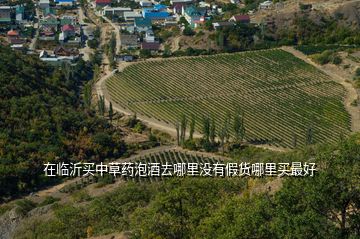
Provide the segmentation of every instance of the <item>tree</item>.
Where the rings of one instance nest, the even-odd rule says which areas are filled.
[[[203,139],[205,142],[209,142],[210,140],[210,120],[208,116],[204,116],[203,119],[203,126],[202,131],[203,135]]]
[[[104,96],[99,96],[98,105],[99,114],[103,116],[105,113],[106,108],[105,107],[105,101]]]
[[[108,111],[110,122],[112,122],[113,116],[113,112],[114,114],[113,109],[112,103],[110,100],[109,107],[109,113]]]
[[[212,117],[211,121],[210,132],[209,136],[211,144],[213,145],[215,144],[216,132],[216,126],[214,117]]]
[[[195,33],[191,27],[187,26],[186,25],[183,31],[183,35],[187,36],[191,36],[195,35]]]
[[[242,111],[238,108],[236,111],[234,119],[234,127],[235,142],[238,143],[244,139],[245,135],[244,115],[245,114],[240,112]]]
[[[186,134],[187,122],[186,116],[183,113],[181,117],[180,134],[180,144],[183,144],[185,141]]]
[[[176,122],[175,125],[176,133],[176,137],[177,145],[180,146],[180,126],[178,122]]]
[[[196,124],[195,119],[195,115],[192,114],[191,116],[190,125],[189,139],[192,140],[193,140],[193,136],[195,129],[195,122]]]
[[[306,132],[306,145],[310,145],[313,144],[313,130],[311,126],[309,127],[308,128]]]

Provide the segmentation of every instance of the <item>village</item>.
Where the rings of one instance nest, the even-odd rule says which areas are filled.
[[[146,0],[136,1],[128,0],[124,1],[96,0],[89,2],[82,0],[78,2],[74,0],[43,0],[35,1],[29,0],[20,2],[0,1],[0,43],[27,54],[37,54],[40,59],[51,64],[60,64],[64,61],[74,63],[79,59],[89,60],[100,45],[101,29],[99,22],[110,25],[116,33],[116,50],[115,61],[133,61],[138,59],[164,55],[176,50],[176,47],[170,48],[182,35],[194,39],[204,34],[207,29],[216,30],[237,24],[251,24],[250,16],[254,13],[254,9],[247,12],[231,15],[237,7],[244,5],[241,1],[231,0],[227,3],[212,4],[202,1],[198,2],[193,0],[167,0],[159,2]],[[258,10],[265,10],[273,7],[272,1],[265,1],[258,6]],[[202,37],[206,40],[206,35]],[[188,47],[191,48],[191,42]]]

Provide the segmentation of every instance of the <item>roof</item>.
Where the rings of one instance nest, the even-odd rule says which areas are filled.
[[[11,6],[0,6],[0,10],[11,10]]]
[[[138,27],[151,27],[152,25],[152,23],[150,19],[148,18],[136,18],[135,21],[135,26]]]
[[[143,16],[144,18],[157,19],[167,18],[169,17],[169,13],[167,12],[160,12],[151,8],[146,8],[144,9],[143,10]]]
[[[136,35],[122,34],[121,33],[120,38],[121,45],[133,45],[137,44],[137,40],[138,40]]]
[[[186,8],[185,11],[186,14],[191,17],[196,16],[204,16],[206,12],[206,9],[198,8],[197,8],[193,6],[190,6]]]
[[[95,0],[95,3],[98,4],[111,4],[111,0]]]
[[[213,25],[215,27],[221,27],[228,26],[232,26],[236,23],[230,22],[214,22]]]
[[[142,16],[141,14],[133,11],[129,12],[125,11],[127,12],[124,12],[124,18],[141,18]]]
[[[75,0],[56,0],[54,1],[59,3],[60,2],[71,2],[69,3],[74,2],[75,2]]]
[[[19,35],[17,31],[13,30],[11,30],[7,32],[7,35],[10,36],[18,36]]]
[[[65,24],[62,28],[62,31],[75,31],[75,30],[74,26],[73,26],[69,24]]]
[[[154,11],[155,10],[159,10],[157,11],[164,9],[168,8],[167,7],[166,5],[161,4],[157,4],[153,6]]]
[[[17,14],[22,13],[24,13],[25,7],[23,6],[18,6],[20,5],[16,6],[16,12]]]
[[[250,21],[250,17],[247,15],[234,15],[233,18],[237,21]]]
[[[141,44],[141,48],[143,49],[154,50],[159,50],[160,46],[160,43],[154,42],[150,43],[152,42],[144,42]]]
[[[63,25],[61,26],[66,25],[72,25],[70,24],[74,21],[72,19],[66,18],[62,18],[64,19],[60,19],[60,25]]]

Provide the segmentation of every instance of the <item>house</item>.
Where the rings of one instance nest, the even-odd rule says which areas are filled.
[[[152,23],[150,19],[148,18],[136,18],[134,24],[134,26],[137,32],[145,32],[150,29],[152,29]]]
[[[229,22],[233,22],[245,24],[249,24],[250,22],[250,17],[247,15],[236,15],[232,16],[229,20]]]
[[[66,48],[63,46],[59,46],[54,49],[54,54],[57,56],[78,56],[79,54],[79,50],[76,48]]]
[[[259,9],[270,9],[271,8],[273,4],[272,1],[268,0],[259,4]]]
[[[153,31],[151,30],[147,30],[145,34],[145,41],[148,42],[155,42],[155,36]]]
[[[50,6],[50,1],[48,0],[39,0],[39,8],[43,9],[51,7]]]
[[[102,11],[101,14],[104,16],[117,16],[123,18],[124,16],[124,12],[131,12],[132,10],[131,8],[123,7],[115,7],[105,6]]]
[[[131,11],[133,12],[125,12],[123,13],[124,17],[124,20],[127,21],[135,21],[136,18],[142,18],[142,14],[141,14],[137,12]]]
[[[233,4],[239,4],[241,2],[238,0],[231,0],[229,1]]]
[[[18,32],[14,30],[11,30],[7,32],[8,43],[9,42],[11,44],[20,44],[25,43],[25,40],[21,38],[20,37]]]
[[[152,2],[151,1],[143,0],[141,1],[139,2],[141,3],[139,3],[141,7],[151,7],[152,6]]]
[[[58,29],[58,25],[59,23],[56,17],[52,15],[49,15],[39,21],[39,23],[40,29],[49,28],[53,29],[56,32]]]
[[[23,22],[24,18],[25,7],[21,5],[17,5],[15,11],[16,15],[15,19],[17,23],[19,23]]]
[[[62,63],[63,62],[72,62],[78,58],[78,56],[57,56],[54,54],[49,54],[47,51],[43,50],[42,50],[39,55],[40,60],[54,65],[58,65]]]
[[[111,0],[95,0],[95,5],[98,9],[99,8],[107,6],[110,6],[111,4]]]
[[[172,9],[173,14],[181,15],[182,13],[182,9],[185,5],[186,7],[186,3],[174,3],[176,4],[172,5],[170,9]]]
[[[121,34],[120,37],[120,43],[122,48],[126,49],[137,48],[138,46],[138,40],[137,35],[123,34]]]
[[[212,23],[214,29],[217,30],[221,29],[225,27],[230,27],[235,25],[235,23],[233,22],[216,22]]]
[[[188,22],[192,28],[196,28],[199,24],[201,24],[205,22],[206,8],[202,8],[194,7],[192,4],[191,6],[184,8],[184,6],[182,11],[185,18]]]
[[[170,0],[171,5],[173,5],[177,3],[184,3],[189,4],[193,3],[193,0]]]
[[[63,34],[65,39],[70,37],[75,36],[75,27],[72,25],[67,24],[63,26],[62,26],[61,30]]]
[[[63,15],[60,20],[60,26],[69,25],[76,25],[77,23],[77,18],[74,16],[67,15]]]
[[[71,7],[75,5],[75,1],[73,0],[55,0],[56,5],[59,6],[69,6]]]
[[[167,6],[160,4],[156,4],[158,5],[155,5],[151,8],[143,8],[142,11],[143,18],[147,18],[151,20],[164,20],[170,17],[170,15],[167,11]]]
[[[0,24],[7,24],[11,22],[11,7],[9,6],[0,6]]]
[[[141,45],[141,49],[153,51],[158,51],[160,47],[160,43],[156,42],[143,42]]]
[[[117,55],[117,60],[120,61],[130,62],[134,61],[134,56],[130,55],[119,55],[118,57]]]

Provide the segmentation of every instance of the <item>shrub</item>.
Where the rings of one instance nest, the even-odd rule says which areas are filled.
[[[16,202],[17,207],[16,208],[16,213],[20,214],[24,216],[28,214],[27,213],[36,207],[36,203],[35,203],[30,200],[26,199],[23,199]]]

